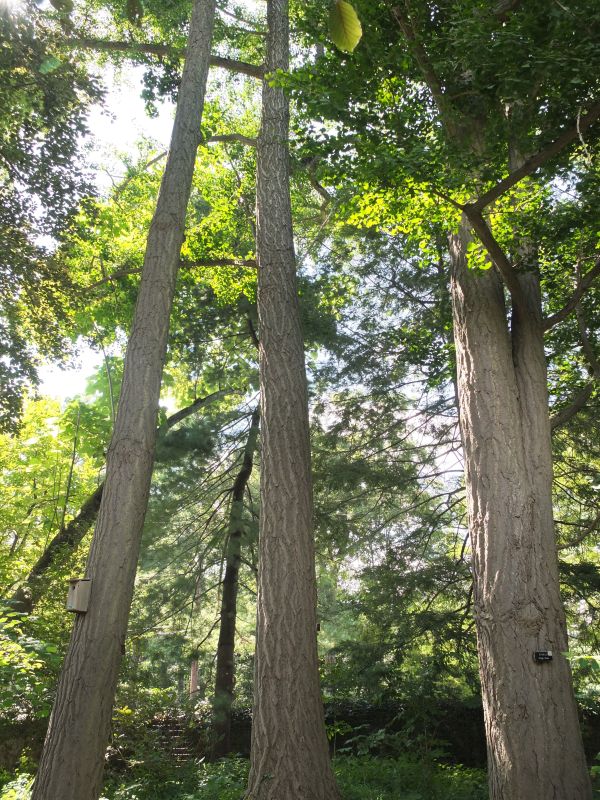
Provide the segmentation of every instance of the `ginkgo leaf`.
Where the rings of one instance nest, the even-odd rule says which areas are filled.
[[[347,52],[352,52],[356,47],[362,36],[362,27],[357,14],[353,6],[345,0],[335,0],[331,7],[329,20],[330,34],[335,45],[341,50]]]

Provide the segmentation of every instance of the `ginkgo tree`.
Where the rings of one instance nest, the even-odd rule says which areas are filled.
[[[552,502],[552,457],[544,333],[568,318],[593,283],[600,269],[593,224],[580,236],[563,229],[566,241],[578,242],[568,272],[579,270],[574,289],[563,286],[558,299],[548,301],[557,257],[564,245],[540,235],[544,219],[550,227],[560,180],[595,186],[597,125],[600,109],[588,68],[599,52],[588,22],[598,14],[592,3],[576,10],[538,4],[485,7],[475,2],[436,5],[404,2],[395,5],[355,3],[367,34],[351,58],[331,52],[290,81],[308,110],[304,153],[319,161],[321,179],[337,185],[353,222],[416,238],[424,252],[437,249],[440,229],[447,248],[442,261],[453,304],[453,338],[457,362],[457,396],[464,450],[474,578],[474,612],[477,625],[492,797],[591,796],[566,652],[566,625],[560,599]],[[306,20],[321,13],[316,6],[301,13]],[[585,168],[580,160],[584,146],[589,156]],[[544,664],[535,653],[552,652]],[[565,43],[558,53],[553,44],[559,39]]]

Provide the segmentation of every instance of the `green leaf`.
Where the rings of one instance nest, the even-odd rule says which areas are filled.
[[[331,7],[329,21],[330,35],[335,45],[341,50],[347,52],[352,52],[356,47],[362,36],[362,27],[359,19],[353,6],[345,0],[336,0]]]
[[[43,61],[40,66],[39,70],[41,74],[47,74],[55,70],[59,67],[61,63],[60,59],[55,56],[50,56]]]
[[[127,0],[126,5],[126,15],[129,22],[135,25],[139,25],[144,15],[144,7],[141,0]]]

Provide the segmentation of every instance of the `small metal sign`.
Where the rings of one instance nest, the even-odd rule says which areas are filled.
[[[553,657],[552,651],[546,650],[539,651],[534,651],[534,661],[538,663],[543,663],[552,661]]]

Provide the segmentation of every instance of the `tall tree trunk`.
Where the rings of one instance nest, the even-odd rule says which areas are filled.
[[[253,461],[258,437],[260,412],[258,407],[253,413],[240,469],[233,484],[226,553],[226,567],[222,587],[219,640],[218,641],[213,710],[213,730],[214,742],[212,754],[213,758],[221,758],[231,751],[231,714],[235,681],[234,651],[237,610],[238,580],[241,557],[241,543],[243,532],[243,516],[245,491],[253,469]]]
[[[140,288],[127,350],[121,395],[113,436],[108,453],[105,485],[97,524],[87,566],[87,577],[92,580],[89,610],[76,616],[72,637],[58,685],[57,695],[33,792],[33,800],[96,800],[100,794],[105,751],[109,735],[111,712],[124,643],[153,464],[159,394],[168,336],[169,320],[184,233],[186,215],[200,131],[215,12],[215,0],[196,0],[192,13],[186,62],[184,67],[169,154],[149,234]]]
[[[465,253],[470,237],[467,223],[451,241],[453,304],[461,430],[463,439],[470,532],[473,555],[474,603],[488,750],[490,794],[492,800],[541,800],[545,798],[588,800],[591,796],[568,663],[563,654],[567,649],[566,624],[560,597],[552,508],[552,466],[539,285],[534,272],[519,277],[528,305],[527,313],[513,314],[512,336],[508,326],[502,283],[493,269],[483,272],[467,269]],[[552,660],[541,664],[533,660],[535,651],[552,651]]]
[[[96,520],[104,489],[104,480],[91,495],[86,499],[78,513],[66,525],[62,525],[60,530],[53,538],[32,568],[22,584],[14,593],[10,599],[11,607],[23,613],[31,613],[43,595],[47,585],[47,574],[50,568],[56,568],[75,551]],[[189,405],[170,416],[157,430],[157,435],[167,431],[211,401],[227,395],[228,390],[220,390],[202,398],[198,398]]]
[[[307,392],[303,342],[298,302],[289,185],[289,106],[282,90],[263,82],[262,123],[257,152],[257,221],[259,348],[261,392],[261,495],[256,657],[250,776],[247,797],[256,800],[329,800],[338,796],[329,760],[319,683],[316,638],[316,592],[311,471]],[[289,69],[288,3],[284,0],[268,0],[267,73]]]

